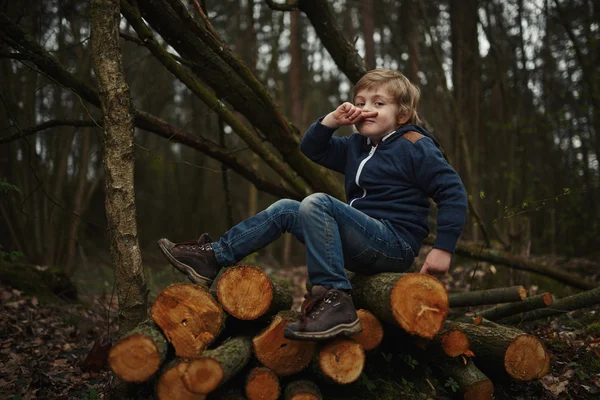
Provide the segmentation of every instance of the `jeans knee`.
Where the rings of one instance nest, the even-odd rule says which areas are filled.
[[[319,209],[327,208],[327,204],[331,204],[331,198],[328,194],[322,193],[314,193],[304,198],[300,204],[299,212],[302,216],[302,214],[314,212],[315,209]]]
[[[280,199],[268,207],[267,210],[269,213],[274,214],[284,212],[298,212],[299,206],[300,206],[300,202],[290,199]]]

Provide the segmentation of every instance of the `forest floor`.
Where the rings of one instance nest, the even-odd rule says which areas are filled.
[[[111,285],[103,281],[104,290],[91,290],[84,280],[79,284],[80,302],[43,303],[36,297],[0,282],[0,399],[103,399],[109,387],[110,373],[104,368],[94,372],[95,366],[84,362],[94,344],[115,336],[117,327],[113,321],[116,314],[116,302],[108,291]],[[600,306],[520,326],[524,330],[542,338],[553,355],[549,374],[540,380],[529,382],[495,381],[495,399],[577,399],[600,398]],[[448,290],[482,289],[488,280],[496,282],[496,286],[508,286],[508,284],[498,284],[501,269],[489,264],[473,265],[456,259],[451,272],[442,279]],[[427,382],[429,387],[413,385],[408,374],[407,379],[399,378],[398,383],[417,393],[416,399],[459,399],[460,395],[452,392],[453,384],[442,377]],[[277,269],[267,266],[266,271],[274,274],[294,288],[295,308],[301,304],[307,270],[302,266]],[[356,383],[367,388],[365,398],[381,398],[374,383],[365,378]],[[167,284],[163,278],[149,278],[151,297]],[[544,286],[546,281],[534,280],[525,286],[532,292],[550,290]],[[171,281],[179,280],[178,274],[167,267]],[[510,279],[524,279],[530,276],[508,273]]]

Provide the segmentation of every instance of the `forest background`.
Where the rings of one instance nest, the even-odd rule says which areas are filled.
[[[211,24],[204,23],[191,1],[186,12],[222,46],[212,47],[182,32],[195,24],[172,24],[177,12],[165,12],[169,0],[138,1],[144,22],[133,13],[120,21],[121,47],[125,72],[136,115],[135,146],[135,199],[140,247],[145,266],[164,265],[155,243],[160,236],[179,241],[193,238],[206,231],[216,238],[232,225],[262,209],[281,197],[301,198],[312,191],[326,191],[343,198],[341,177],[314,168],[297,154],[297,143],[303,131],[317,118],[351,98],[351,85],[365,70],[376,67],[399,69],[422,89],[420,114],[461,176],[480,221],[471,214],[462,241],[484,243],[525,256],[544,255],[557,264],[571,258],[598,259],[600,155],[600,6],[591,0],[496,0],[400,1],[378,0],[303,1],[287,4],[252,0],[199,2]],[[103,132],[92,64],[88,2],[68,0],[41,0],[28,2],[0,1],[0,210],[0,241],[2,256],[40,265],[56,265],[91,282],[100,268],[111,264],[104,197]],[[303,264],[304,248],[287,236],[252,257],[255,262],[275,266]],[[216,54],[224,49],[239,57],[268,93],[248,90],[250,80],[207,53]],[[139,40],[145,26],[155,40]],[[252,137],[243,140],[246,129]],[[347,41],[336,42],[338,34]]]

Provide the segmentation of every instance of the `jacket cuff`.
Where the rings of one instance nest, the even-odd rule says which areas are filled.
[[[439,233],[438,231],[433,247],[439,249],[447,251],[451,253],[455,253],[454,252],[457,242],[460,235],[457,235],[449,233]]]

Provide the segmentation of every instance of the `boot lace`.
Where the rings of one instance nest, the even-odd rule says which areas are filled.
[[[310,318],[314,320],[325,310],[332,301],[336,299],[337,293],[330,290],[317,293],[316,295],[311,292],[307,292],[304,296],[305,299],[301,307],[301,329],[305,329],[307,321]]]
[[[175,244],[174,248],[177,248],[183,250],[195,252],[202,251],[212,251],[213,249],[211,244],[212,240],[208,234],[205,233],[200,236],[200,238],[194,241],[188,241]]]

